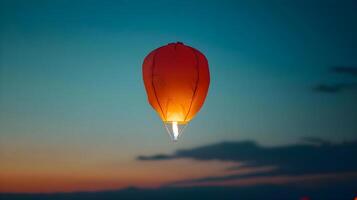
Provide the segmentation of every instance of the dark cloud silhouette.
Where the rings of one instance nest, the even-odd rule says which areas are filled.
[[[197,199],[212,200],[223,199],[225,200],[248,199],[252,200],[271,199],[298,200],[308,196],[311,199],[337,200],[346,199],[353,199],[356,195],[356,188],[357,182],[333,182],[329,184],[312,187],[305,187],[302,185],[266,185],[237,187],[166,187],[155,189],[140,189],[132,188],[112,191],[92,192],[63,193],[49,194],[0,194],[0,199],[3,200],[83,200],[116,200],[120,199],[131,200],[149,199],[162,200],[182,200]]]
[[[336,93],[341,91],[342,89],[342,87],[338,85],[333,85],[319,84],[321,85],[316,85],[318,86],[314,87],[314,91],[326,93]]]
[[[300,140],[303,142],[304,142],[317,145],[330,144],[331,144],[331,142],[327,140],[315,137],[304,137]]]
[[[242,174],[236,174],[221,176],[213,176],[194,179],[182,180],[169,183],[168,186],[183,185],[189,185],[203,183],[210,183],[228,181],[238,180],[242,180],[252,178],[262,178],[266,177],[270,178],[282,176],[291,176],[294,174],[284,174],[279,171],[270,171],[265,172],[261,172]],[[355,179],[356,181],[357,177],[356,173],[346,173],[342,174],[329,174],[331,177],[323,179],[328,181],[326,182],[331,182],[336,181],[336,179],[341,178],[345,180],[346,181],[350,179]],[[317,185],[318,181],[313,182]],[[298,175],[303,175],[301,174],[295,174],[295,176]],[[324,177],[320,177],[321,180]]]
[[[165,160],[170,159],[170,156],[162,154],[157,154],[159,155],[150,156],[150,157],[144,156],[140,156],[139,155],[138,160]]]
[[[205,177],[200,179],[190,180],[186,180],[173,183],[189,183],[213,181],[222,181],[256,177],[273,176],[286,176],[340,173],[357,172],[357,159],[354,158],[357,154],[357,141],[340,143],[335,144],[318,138],[304,138],[302,143],[291,145],[268,147],[262,146],[250,141],[236,142],[226,142],[204,146],[196,148],[184,150],[179,150],[171,155],[161,155],[160,159],[157,159],[157,155],[149,156],[142,156],[138,157],[139,160],[152,161],[160,160],[164,157],[168,159],[186,158],[203,161],[214,160],[239,162],[240,164],[236,169],[238,170],[247,167],[276,167],[269,171],[265,171],[247,174],[235,174],[226,176],[210,177]],[[234,170],[233,167],[228,170]]]
[[[334,94],[342,92],[347,90],[350,91],[352,90],[357,91],[357,83],[345,82],[344,83],[330,84],[323,83],[315,86],[313,88],[314,91],[322,93],[327,93]],[[331,72],[335,73],[336,74],[341,74],[348,75],[357,76],[357,67],[347,66],[333,66],[335,67],[331,67]]]
[[[313,90],[317,92],[325,93],[329,93],[334,94],[332,93],[337,93],[348,90],[356,90],[357,88],[357,84],[355,83],[339,83],[337,84],[320,84],[314,87]]]
[[[338,74],[345,74],[350,75],[357,76],[357,67],[345,66],[335,66],[331,68],[331,71]]]

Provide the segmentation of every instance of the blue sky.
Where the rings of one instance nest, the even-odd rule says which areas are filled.
[[[265,145],[278,145],[295,143],[303,137],[315,137],[339,142],[356,139],[357,123],[356,86],[337,92],[324,92],[313,89],[320,84],[331,85],[345,83],[356,84],[356,75],[352,73],[333,73],[333,67],[355,68],[357,64],[357,25],[356,3],[352,1],[152,1],[58,1],[8,1],[0,0],[0,144],[4,162],[11,163],[5,156],[21,145],[17,152],[22,155],[10,161],[22,163],[21,157],[34,150],[50,152],[55,152],[65,157],[69,153],[74,159],[86,152],[92,155],[89,159],[111,162],[131,162],[138,155],[173,151],[177,149],[225,141],[253,140]],[[177,144],[171,144],[159,118],[147,102],[141,72],[141,67],[144,57],[155,48],[177,40],[198,49],[205,54],[209,62],[211,74],[211,85],[204,107],[188,127],[181,141]]]

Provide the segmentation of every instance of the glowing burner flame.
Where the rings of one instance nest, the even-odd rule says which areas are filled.
[[[179,134],[179,132],[177,122],[173,121],[175,122],[172,122],[172,129],[173,133],[174,141],[177,141]]]
[[[172,121],[164,123],[165,126],[168,134],[173,142],[177,142],[178,140],[181,136],[187,124],[188,123],[184,124],[178,121]]]

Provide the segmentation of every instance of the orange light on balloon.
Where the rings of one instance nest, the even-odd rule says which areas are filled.
[[[182,43],[178,42],[163,46],[154,50],[144,59],[143,66],[143,77],[149,103],[156,111],[164,123],[171,138],[176,141],[182,133],[184,128],[187,124],[197,113],[203,105],[208,92],[210,77],[208,63],[207,59],[202,53],[195,49]]]

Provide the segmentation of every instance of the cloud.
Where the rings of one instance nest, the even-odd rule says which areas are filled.
[[[332,182],[327,185],[323,185],[314,187],[310,187],[303,185],[265,185],[241,187],[224,187],[220,186],[190,187],[165,187],[154,189],[143,189],[133,188],[109,191],[85,192],[60,193],[48,194],[0,194],[0,199],[5,200],[54,200],[65,200],[69,199],[74,200],[115,200],[122,199],[139,200],[144,199],[167,200],[194,200],[198,199],[211,200],[222,199],[226,200],[247,199],[253,200],[270,199],[277,199],[292,200],[303,199],[303,197],[308,197],[312,199],[327,199],[331,200],[352,199],[356,196],[355,186],[357,183],[356,181],[350,181],[348,182]]]
[[[252,151],[252,153],[256,153],[260,149],[254,142],[248,141],[244,141],[242,142],[225,142],[217,144],[209,145],[191,149],[185,150],[178,150],[175,154],[171,155],[160,154],[156,155],[148,156],[139,156],[137,160],[163,160],[164,156],[167,159],[190,158],[197,160],[210,160],[233,161],[239,161],[241,157],[248,155],[248,151]],[[160,159],[156,159],[159,155]],[[242,152],[241,150],[246,151]]]
[[[331,142],[327,140],[315,137],[304,137],[300,140],[303,142],[309,143],[311,144],[320,145],[327,144],[327,145],[331,144]]]
[[[331,71],[334,73],[341,74],[345,74],[350,75],[357,76],[357,67],[347,66],[335,66],[331,68]]]
[[[144,161],[147,160],[165,160],[170,159],[170,156],[162,154],[157,154],[159,155],[147,156],[138,156],[138,158],[136,159]]]
[[[357,89],[357,84],[355,83],[341,83],[337,84],[320,84],[314,87],[313,90],[317,92],[326,93],[338,93],[347,90],[353,90]]]
[[[171,155],[160,155],[159,160],[157,155],[149,156],[140,156],[137,160],[153,161],[173,159],[185,158],[203,161],[215,160],[235,162],[239,163],[236,170],[244,168],[253,168],[274,167],[269,170],[263,170],[252,173],[244,174],[232,174],[225,176],[206,177],[199,179],[182,181],[186,183],[191,182],[223,181],[257,177],[276,176],[293,176],[306,175],[357,172],[357,159],[354,158],[357,154],[357,141],[340,143],[335,144],[318,138],[304,138],[302,142],[292,145],[278,146],[270,147],[262,146],[252,141],[232,142],[224,142],[216,144],[208,145],[190,149],[180,150]],[[234,171],[234,167],[229,169]]]
[[[332,83],[326,84],[328,83],[322,83],[317,85],[313,87],[313,89],[315,92],[326,93],[334,94],[339,93],[345,91],[353,91],[351,90],[357,91],[357,83],[349,82],[345,82],[341,83],[337,83],[331,84]],[[336,74],[348,75],[355,76],[357,77],[357,67],[347,66],[335,66],[330,68],[331,72],[332,72]]]

